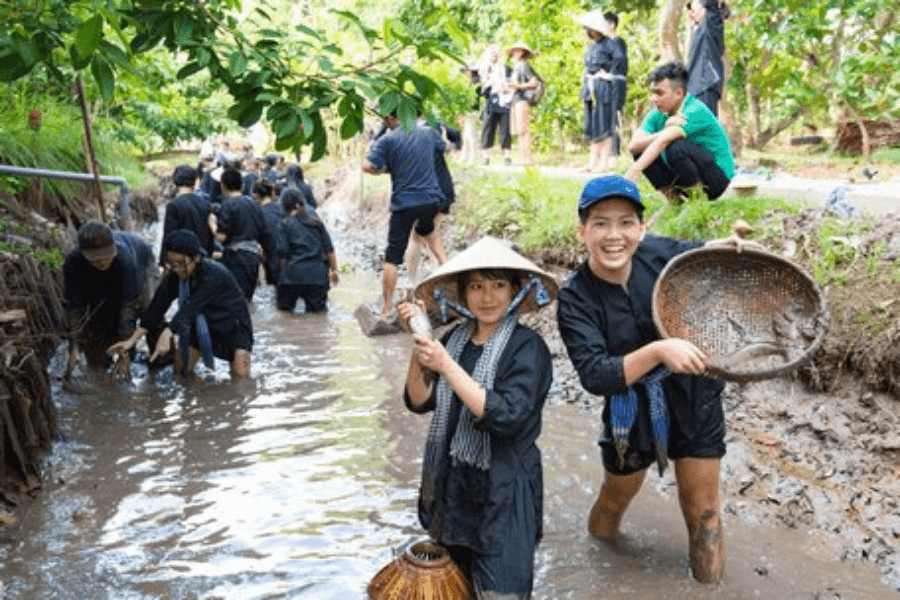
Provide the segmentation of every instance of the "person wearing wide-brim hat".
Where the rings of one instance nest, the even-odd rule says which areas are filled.
[[[517,41],[509,46],[506,51],[507,57],[512,58],[514,51],[521,50],[524,54],[523,58],[527,60],[537,55],[538,53],[532,49],[529,45],[521,41]]]
[[[579,96],[584,106],[584,136],[590,147],[589,163],[582,169],[587,172],[611,170],[616,164],[611,155],[613,142],[616,107],[614,105],[614,78],[613,71],[615,66],[625,63],[622,47],[610,39],[614,36],[612,24],[605,14],[597,10],[593,10],[576,17],[575,21],[583,26],[586,35],[592,42],[585,51],[581,90]]]
[[[530,131],[530,105],[527,95],[539,85],[538,78],[528,61],[537,53],[522,41],[513,44],[507,50],[507,55],[512,58],[514,64],[509,77],[508,86],[514,92],[511,100],[510,125],[511,134],[517,137],[518,156],[519,164],[526,166],[533,164],[532,151],[532,139]]]
[[[537,309],[551,302],[559,288],[551,276],[495,238],[484,238],[440,267],[417,287],[416,293],[431,313],[452,313],[466,317],[437,341],[416,333],[404,395],[406,406],[416,414],[434,411],[426,444],[419,501],[419,522],[471,576],[478,597],[530,598],[533,582],[535,549],[542,535],[542,481],[541,458],[536,442],[541,430],[541,412],[552,381],[552,359],[546,344],[537,332],[518,323],[518,313]],[[403,323],[422,314],[422,305],[405,302],[397,307]]]

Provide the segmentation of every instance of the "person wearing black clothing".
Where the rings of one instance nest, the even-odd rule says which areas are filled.
[[[494,238],[483,238],[445,264],[417,287],[416,296],[426,300],[425,309],[432,313],[441,312],[438,296],[463,318],[439,340],[413,328],[414,341],[404,392],[404,402],[412,413],[432,413],[424,455],[418,505],[419,521],[433,539],[447,549],[452,557],[471,578],[478,599],[519,600],[532,597],[535,550],[542,536],[543,485],[541,453],[536,444],[542,425],[542,411],[552,380],[552,360],[548,347],[539,334],[519,322],[519,314],[550,304],[557,289],[553,278]],[[421,305],[403,301],[397,308],[406,326],[426,316]]]
[[[78,230],[78,247],[70,252],[63,264],[64,298],[68,327],[71,334],[68,373],[80,360],[83,352],[88,366],[94,368],[106,366],[112,361],[106,356],[106,348],[115,341],[131,334],[141,311],[147,306],[156,278],[155,258],[149,245],[134,235],[112,230],[98,221],[88,221]],[[127,377],[130,371],[130,355],[123,355],[116,365],[116,376]]]
[[[589,163],[582,169],[588,172],[597,170],[606,171],[615,167],[615,161],[611,156],[615,131],[615,115],[618,95],[615,83],[618,78],[625,78],[620,74],[613,74],[613,69],[621,69],[625,58],[621,56],[622,45],[612,40],[610,36],[614,33],[613,22],[598,10],[594,10],[575,18],[583,27],[587,37],[593,41],[586,50],[584,58],[585,69],[582,75],[582,87],[579,96],[584,105],[585,137],[590,147]]]
[[[588,259],[576,268],[559,293],[557,315],[560,334],[583,387],[592,394],[604,396],[603,434],[600,440],[605,480],[589,515],[588,531],[600,540],[615,540],[626,508],[641,487],[648,467],[656,461],[661,475],[670,459],[674,462],[678,495],[689,535],[689,554],[695,579],[706,584],[719,581],[724,573],[725,552],[719,503],[719,470],[721,457],[725,454],[725,424],[721,396],[725,384],[705,377],[707,357],[693,343],[677,338],[660,339],[653,321],[651,305],[653,288],[662,269],[674,256],[705,243],[645,236],[644,207],[635,183],[611,174],[588,182],[579,200],[578,238],[588,249]]]
[[[176,373],[191,374],[201,355],[208,367],[212,367],[213,356],[230,361],[232,378],[249,377],[253,339],[252,324],[243,292],[231,272],[217,261],[206,258],[196,235],[188,230],[176,230],[166,240],[168,250],[166,260],[170,269],[141,317],[140,324],[128,338],[115,344],[108,349],[109,354],[125,354],[148,332],[161,331],[151,356],[151,362],[173,351],[173,335],[177,338],[179,352],[174,353]],[[174,300],[179,300],[178,310],[169,322],[165,322],[165,315]]]
[[[339,280],[339,270],[332,241],[323,223],[306,205],[302,192],[294,187],[288,187],[282,192],[280,200],[285,215],[280,222],[282,245],[279,252],[282,263],[276,291],[276,305],[279,310],[292,311],[300,297],[304,300],[307,313],[327,311],[327,295],[331,285],[336,285]]]
[[[688,8],[694,27],[691,37],[687,63],[688,77],[687,91],[706,105],[714,115],[718,118],[718,104],[722,94],[724,83],[724,65],[723,61],[724,47],[724,12],[722,0],[691,0]]]
[[[267,281],[277,281],[277,255],[276,240],[271,231],[262,209],[250,198],[242,194],[242,179],[239,171],[227,169],[220,175],[224,197],[216,217],[216,239],[225,246],[222,262],[231,270],[242,289],[248,302],[252,301],[259,276],[260,256],[260,244],[264,253]]]
[[[278,284],[278,277],[280,269],[278,255],[284,244],[283,234],[280,225],[281,220],[286,215],[279,199],[279,194],[276,190],[276,185],[265,179],[260,179],[254,185],[253,195],[261,207],[273,238],[273,242],[276,249],[275,262],[268,262],[269,266],[265,268],[265,272],[268,284],[274,285]]]
[[[295,163],[288,166],[286,170],[284,183],[286,187],[295,187],[301,191],[307,206],[313,209],[317,209],[317,202],[314,196],[311,186],[305,182],[303,171],[300,165]]]
[[[616,159],[621,153],[621,126],[623,118],[622,112],[627,94],[627,78],[628,70],[627,45],[623,39],[616,34],[619,21],[617,13],[607,12],[603,16],[607,23],[607,44],[611,45],[613,59],[610,70],[612,81],[609,100],[611,108],[613,132],[611,146],[612,166],[615,167]]]
[[[206,200],[194,192],[197,180],[197,174],[194,168],[186,164],[177,166],[173,173],[173,182],[176,187],[176,194],[166,205],[159,262],[161,266],[165,265],[166,248],[165,241],[169,233],[179,229],[188,229],[194,232],[200,240],[201,245],[210,257],[214,250],[214,237],[209,225],[210,206]]]

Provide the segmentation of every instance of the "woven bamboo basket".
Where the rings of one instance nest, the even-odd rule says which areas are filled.
[[[400,555],[396,557],[376,574],[367,586],[367,593],[372,600],[475,600],[475,594],[471,584],[458,566],[454,563],[446,549],[431,541],[414,542]]]
[[[822,290],[802,268],[790,261],[767,252],[745,249],[741,253],[728,246],[711,246],[688,251],[672,259],[659,275],[653,292],[652,307],[654,322],[661,336],[687,339],[706,354],[710,362],[707,375],[736,382],[772,378],[804,364],[824,341],[829,322],[827,303]]]

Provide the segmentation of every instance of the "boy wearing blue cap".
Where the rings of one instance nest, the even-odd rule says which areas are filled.
[[[661,475],[669,459],[673,459],[681,507],[688,528],[690,557],[695,579],[702,582],[718,582],[723,575],[725,554],[719,505],[719,464],[725,452],[725,427],[721,396],[724,384],[701,376],[706,369],[705,356],[694,344],[682,339],[660,339],[652,319],[651,298],[655,282],[667,262],[680,253],[704,244],[652,236],[645,239],[644,206],[633,182],[611,174],[587,183],[578,204],[578,238],[588,249],[588,258],[570,276],[559,295],[557,316],[560,333],[583,386],[590,393],[604,396],[603,433],[600,442],[606,478],[590,513],[588,530],[596,538],[614,541],[627,506],[640,489],[648,467],[656,461]]]

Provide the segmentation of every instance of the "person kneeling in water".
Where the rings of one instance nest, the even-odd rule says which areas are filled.
[[[175,366],[176,374],[192,374],[197,361],[202,357],[207,368],[213,368],[213,356],[230,361],[232,378],[249,377],[253,339],[252,324],[243,292],[232,273],[221,264],[206,257],[199,240],[194,232],[182,229],[172,232],[166,239],[168,270],[141,319],[141,324],[128,339],[118,342],[108,349],[108,354],[121,354],[127,352],[149,331],[162,330],[150,359],[151,363],[175,349],[172,342],[173,335],[178,338]],[[164,320],[166,312],[176,298],[179,302],[178,310],[168,324]]]

